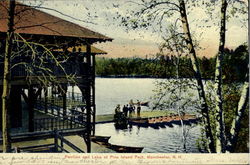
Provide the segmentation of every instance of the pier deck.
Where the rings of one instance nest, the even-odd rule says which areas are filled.
[[[146,118],[157,117],[170,115],[172,113],[177,113],[173,111],[161,110],[155,110],[153,111],[141,111],[140,117],[142,118]],[[106,114],[102,115],[97,115],[96,117],[96,121],[97,125],[99,123],[104,123],[113,122],[114,116],[114,114]],[[135,113],[133,114],[132,114],[131,118],[137,118],[137,114]]]

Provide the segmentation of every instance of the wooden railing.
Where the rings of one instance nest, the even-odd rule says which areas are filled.
[[[76,152],[79,153],[83,153],[85,152],[78,147],[66,139],[61,135],[60,134],[59,132],[55,130],[55,139],[54,137],[55,151],[58,152],[64,152],[69,153],[69,151],[65,149],[65,145],[69,146],[72,149]]]
[[[74,93],[68,92],[66,96],[67,96],[66,103],[66,107],[63,107],[63,98],[61,97],[56,96],[52,97],[52,96],[46,98],[41,98],[36,101],[35,108],[36,109],[51,117],[43,118],[39,118],[34,120],[34,124],[35,131],[53,130],[55,128],[60,129],[58,130],[71,129],[85,127],[86,125],[86,120],[87,116],[86,111],[86,107],[85,103],[83,103],[82,95],[78,93]]]
[[[35,105],[35,108],[41,111],[44,111],[44,113],[48,113],[54,116],[61,117],[63,117],[64,112],[63,111],[63,99],[61,98],[56,97],[52,98],[51,97],[46,99],[48,100],[46,102],[44,98],[40,99],[38,99]],[[82,101],[82,97],[78,97],[80,98],[74,100],[68,99],[67,98],[66,105],[66,115],[70,115],[76,111],[76,110],[80,113],[82,113],[84,110],[86,105]]]
[[[50,138],[54,139],[54,143],[45,144],[35,145],[35,144],[28,146],[15,147],[11,149],[11,152],[16,153],[35,153],[35,152],[39,153],[44,152],[48,153],[51,152],[64,152],[68,153],[73,151],[74,152],[80,153],[84,153],[84,151],[65,138],[64,137],[63,135],[59,130],[55,129],[53,131],[49,131],[47,132],[38,139],[44,139]],[[29,141],[35,140],[29,138],[33,136],[37,138],[38,138],[37,136],[38,134],[34,132],[35,133],[31,133],[20,135],[18,136],[21,136],[22,140],[26,139],[30,139]],[[66,145],[68,146],[67,148],[68,150],[65,149]],[[2,142],[2,140],[0,137],[0,142]],[[22,142],[20,141],[18,140],[18,142]],[[0,152],[2,152],[1,149]]]
[[[56,129],[61,130],[73,129],[78,128],[85,128],[86,126],[86,115],[84,114],[79,114],[77,115],[68,115],[61,118],[57,117],[52,117],[44,118],[34,119],[34,131],[47,131]]]

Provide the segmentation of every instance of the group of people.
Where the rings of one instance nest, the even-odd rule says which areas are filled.
[[[139,100],[138,99],[136,104],[132,102],[134,101],[132,99],[129,104],[123,106],[122,111],[121,111],[120,104],[118,104],[115,110],[115,113],[122,112],[126,117],[133,117],[131,116],[135,114],[135,111],[137,111],[137,117],[140,117],[141,108],[141,104]],[[137,107],[134,106],[136,105]]]

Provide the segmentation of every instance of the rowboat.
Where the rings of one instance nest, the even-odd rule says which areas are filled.
[[[108,142],[111,137],[112,136],[91,136],[91,138],[90,138],[92,142],[94,142],[98,144],[103,145],[110,143]]]
[[[117,145],[111,144],[108,142],[110,138],[110,136],[91,136],[91,141],[98,144],[110,149],[111,149],[119,153],[141,153],[141,152],[143,149],[143,147],[135,147],[127,146]]]
[[[127,146],[115,145],[111,144],[108,148],[109,148],[119,153],[141,153],[143,149],[143,147],[135,147]]]

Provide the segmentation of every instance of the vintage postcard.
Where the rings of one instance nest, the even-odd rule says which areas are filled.
[[[0,119],[1,123],[0,138],[0,164],[61,164],[165,164],[181,164],[185,165],[198,164],[249,164],[249,68],[248,17],[249,5],[247,0],[109,0],[0,0],[0,80],[1,108]]]

